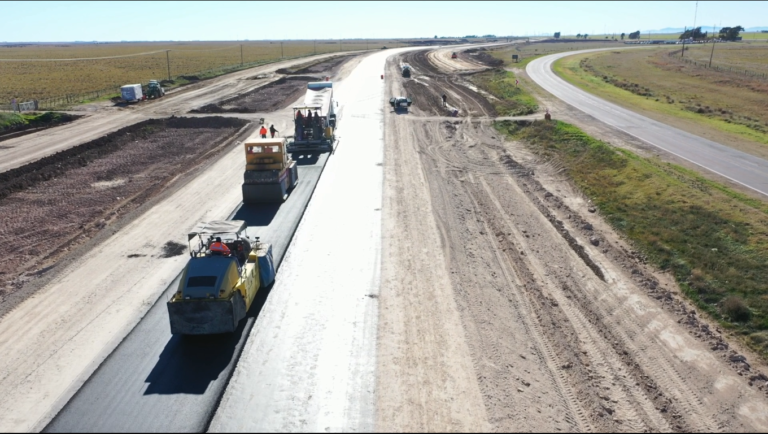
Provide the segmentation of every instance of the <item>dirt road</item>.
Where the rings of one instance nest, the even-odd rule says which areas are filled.
[[[766,380],[754,358],[723,338],[715,326],[706,324],[689,304],[681,300],[672,278],[651,269],[633,252],[553,166],[528,154],[521,143],[505,143],[486,122],[472,122],[470,118],[413,120],[421,113],[415,109],[410,115],[385,115],[385,156],[382,263],[377,374],[377,431],[465,431],[469,430],[518,431],[768,431],[768,402],[765,391]],[[402,78],[387,82],[389,94],[403,93]]]

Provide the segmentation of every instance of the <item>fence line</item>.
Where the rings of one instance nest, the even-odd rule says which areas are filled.
[[[734,73],[742,75],[742,69],[737,67],[720,65],[714,64],[710,67],[708,62],[698,62],[694,60],[686,58],[678,58],[676,60],[702,68],[715,70],[721,72]],[[744,69],[743,71],[743,75],[757,79],[768,80],[768,73],[762,73],[751,71]]]

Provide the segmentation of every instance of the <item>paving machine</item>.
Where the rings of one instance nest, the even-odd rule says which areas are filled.
[[[148,84],[147,89],[145,94],[147,98],[159,98],[165,95],[165,90],[162,88],[157,80],[150,80]]]
[[[270,285],[276,277],[271,245],[260,242],[258,237],[248,240],[246,234],[246,221],[237,220],[233,221],[212,221],[199,223],[188,235],[190,258],[182,274],[177,291],[167,303],[172,334],[191,335],[202,335],[234,332],[252,304],[259,289]],[[229,249],[228,255],[216,246],[217,239]]]
[[[336,116],[335,109],[337,105],[333,98],[333,88],[331,81],[309,82],[303,105],[293,107],[295,131],[294,138],[286,144],[288,152],[329,152],[333,150],[336,140],[335,134],[336,122]]]
[[[281,202],[287,199],[288,193],[298,182],[298,168],[297,164],[286,151],[286,143],[284,138],[261,139],[259,135],[254,135],[243,142],[246,156],[246,164],[242,186],[243,204]]]

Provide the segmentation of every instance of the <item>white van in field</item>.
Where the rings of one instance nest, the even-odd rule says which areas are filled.
[[[132,84],[130,85],[126,85],[121,87],[121,98],[127,102],[131,102],[140,101],[144,99],[141,84]]]

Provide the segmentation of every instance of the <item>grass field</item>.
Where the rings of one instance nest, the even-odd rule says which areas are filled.
[[[715,140],[768,159],[768,106],[765,95],[768,91],[768,80],[746,75],[742,72],[747,67],[755,74],[768,73],[768,44],[734,43],[735,44],[716,44],[713,65],[721,65],[721,71],[680,61],[680,46],[652,49],[612,51],[601,53],[593,53],[565,58],[555,63],[555,71],[562,77],[585,90],[630,109],[662,119],[668,123],[696,134],[706,134]],[[702,59],[711,46],[693,46],[686,53],[687,58]],[[725,70],[725,65],[733,65],[734,71]]]
[[[490,51],[489,54],[505,62],[506,67],[524,68],[531,61],[541,56],[551,54],[567,51],[574,51],[593,48],[614,47],[623,47],[624,45],[620,43],[612,41],[572,42],[555,42],[547,41],[545,42],[538,42],[522,43]],[[518,63],[512,60],[512,54],[516,54],[520,57]]]
[[[562,164],[569,176],[598,207],[601,213],[615,229],[624,234],[655,266],[672,273],[687,296],[724,326],[744,336],[747,343],[764,356],[768,356],[768,204],[749,198],[706,179],[689,170],[654,159],[645,159],[592,138],[571,125],[561,122],[537,121],[527,125],[504,121],[495,123],[496,128],[511,138],[524,141],[542,158]]]
[[[81,94],[98,90],[113,89],[116,93],[121,85],[133,83],[147,83],[149,79],[167,80],[170,66],[170,77],[212,75],[230,66],[251,65],[290,58],[333,52],[388,48],[407,45],[411,41],[401,40],[335,40],[331,41],[298,41],[222,42],[131,43],[35,45],[12,45],[0,46],[0,104],[8,104],[13,97],[20,101],[39,100],[71,94]]]
[[[661,34],[651,33],[650,35],[646,33],[641,34],[640,40],[656,39],[657,40],[678,40],[682,32],[680,33],[675,33]],[[752,32],[743,32],[739,35],[746,41],[750,41],[754,40],[759,41],[768,41],[768,33]],[[615,37],[620,40],[620,33],[614,34],[603,35],[605,34],[595,35],[590,35],[587,39],[605,39],[606,36],[610,39]],[[575,38],[577,35],[571,35],[565,36],[565,35],[561,38]],[[625,33],[628,34],[632,32],[630,31]]]

